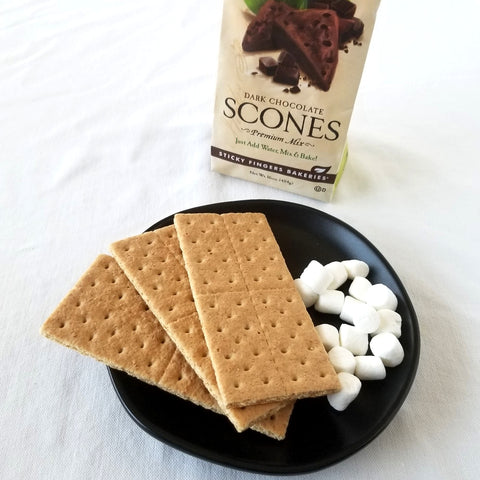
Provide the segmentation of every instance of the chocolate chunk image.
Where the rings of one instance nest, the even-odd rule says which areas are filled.
[[[271,50],[277,47],[272,36],[274,19],[294,10],[285,3],[274,0],[268,0],[261,8],[254,19],[250,23],[248,26],[242,41],[242,46],[243,50],[249,52],[265,50]]]
[[[300,74],[299,68],[297,63],[294,57],[290,53],[286,51],[282,51],[278,58],[278,65],[275,72],[273,79],[275,82],[294,86],[298,85]]]
[[[351,18],[355,15],[356,9],[356,4],[348,0],[330,0],[318,1],[314,0],[309,2],[309,8],[322,9],[331,9],[335,11],[340,18]]]
[[[339,34],[339,21],[336,12],[332,10],[307,9],[303,10],[292,11],[285,15],[275,19],[273,32],[275,43],[292,54],[300,67],[310,79],[311,83],[316,85],[324,91],[328,91],[332,82],[338,62]]]
[[[279,54],[278,59],[278,63],[284,66],[289,67],[297,67],[298,69],[298,65],[294,56],[287,51],[284,50]]]
[[[352,2],[348,0],[330,0],[330,9],[336,11],[339,17],[346,18],[351,18],[355,15],[356,9],[356,5]]]
[[[362,34],[364,29],[364,25],[362,21],[358,18],[355,17],[350,19],[339,18],[339,40],[340,44],[344,44],[359,38]]]
[[[299,71],[297,67],[293,67],[283,66],[279,64],[277,68],[273,78],[274,82],[283,84],[292,85],[294,86],[298,84],[299,78]]]
[[[268,57],[260,57],[259,60],[259,70],[263,73],[268,76],[272,76],[275,74],[278,64],[277,60],[271,57],[266,56]]]

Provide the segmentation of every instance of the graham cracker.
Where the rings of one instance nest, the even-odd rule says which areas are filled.
[[[284,401],[260,405],[253,405],[247,408],[228,408],[222,405],[215,374],[192,294],[175,228],[172,225],[115,242],[110,247],[112,253],[125,273],[184,356],[205,384],[208,390],[223,408],[226,415],[238,431],[243,431],[265,417],[270,418],[272,414],[285,406],[283,416],[292,411],[293,404],[286,406]],[[283,425],[282,416],[278,416],[276,421]],[[273,425],[273,420],[268,421]],[[264,429],[264,425],[258,427]]]
[[[41,333],[46,337],[112,367],[175,395],[212,411],[223,414],[223,410],[209,392],[140,296],[114,259],[107,255],[99,255],[96,259],[41,327]],[[256,423],[255,430],[280,441],[285,436],[291,411],[285,408],[276,414]]]
[[[271,414],[265,418],[252,424],[250,428],[253,430],[275,439],[278,440],[282,440],[286,437],[286,432],[290,419],[294,404],[294,402],[289,402],[286,406]]]
[[[125,372],[141,380],[220,414],[221,410],[216,401],[209,393],[148,308],[113,258],[106,255],[99,255],[93,263],[41,327],[41,333],[48,338],[93,358],[111,367]]]
[[[259,213],[199,214],[176,214],[174,221],[194,299],[212,362],[219,390],[225,405],[236,407],[262,403],[325,395],[338,390],[340,386],[336,373],[316,332],[312,321],[295,286],[282,254],[265,216]]]

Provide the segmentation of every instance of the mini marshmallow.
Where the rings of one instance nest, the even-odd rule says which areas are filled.
[[[371,305],[378,310],[383,309],[396,310],[398,303],[397,298],[391,289],[385,285],[380,283],[378,284],[374,284],[368,291],[366,295],[366,303]]]
[[[339,315],[342,310],[344,302],[345,296],[343,292],[339,290],[327,290],[320,295],[319,295],[314,305],[315,310],[322,313],[333,314]]]
[[[318,294],[311,289],[302,279],[298,278],[294,280],[295,286],[301,297],[304,303],[306,308],[310,307],[316,302],[318,298]]]
[[[361,389],[361,381],[355,376],[346,372],[339,372],[338,377],[341,387],[339,391],[335,393],[327,395],[327,399],[329,403],[336,411],[344,411],[358,395]]]
[[[315,260],[312,260],[303,271],[301,275],[300,274],[300,279],[307,285],[315,292],[319,294],[323,293],[329,286],[333,279],[333,275],[319,262]]]
[[[356,363],[354,355],[347,349],[343,347],[339,346],[334,346],[328,353],[329,358],[334,368],[337,373],[342,372],[347,372],[353,374],[356,367]]]
[[[364,333],[371,333],[378,329],[380,322],[380,317],[376,309],[371,306],[366,304],[362,304],[362,305],[354,315],[353,318],[353,323],[355,327],[359,330]]]
[[[347,271],[345,267],[342,263],[338,261],[334,261],[325,265],[325,268],[332,274],[333,278],[328,288],[333,290],[337,289],[347,281],[348,275]]]
[[[396,336],[389,332],[385,332],[374,336],[370,341],[370,348],[374,356],[379,356],[386,367],[394,367],[398,365],[403,361],[404,355],[403,347]]]
[[[348,292],[351,296],[363,302],[366,302],[367,294],[368,290],[371,288],[372,284],[367,278],[358,276],[354,278],[349,287]]]
[[[339,334],[338,330],[335,326],[328,324],[322,324],[314,326],[327,352],[336,346],[339,346]]]
[[[386,376],[386,370],[381,358],[373,355],[364,355],[362,356],[356,356],[355,359],[356,364],[354,374],[361,380],[383,380]]]
[[[342,309],[339,315],[341,320],[353,324],[355,315],[364,307],[365,303],[358,300],[351,296],[347,295],[344,299],[344,303],[343,304]]]
[[[351,325],[345,324],[341,324],[339,331],[340,346],[341,346],[347,349],[354,355],[365,355],[368,349],[369,342],[368,339],[368,334],[364,333],[360,331],[355,327]]]
[[[380,319],[380,323],[378,329],[372,334],[374,335],[385,332],[389,332],[393,334],[398,338],[401,336],[402,319],[400,314],[394,311],[386,309],[382,309],[378,311]]]
[[[339,315],[342,320],[356,326],[364,333],[371,333],[378,328],[380,321],[378,314],[375,308],[351,296],[347,295],[345,298],[342,309]]]
[[[369,268],[368,264],[360,260],[353,259],[351,260],[345,260],[341,262],[345,267],[348,275],[348,279],[353,279],[357,276],[362,277],[367,277],[369,272]]]

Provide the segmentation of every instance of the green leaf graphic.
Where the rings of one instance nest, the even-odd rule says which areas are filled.
[[[249,9],[254,13],[257,14],[260,9],[267,0],[244,0]],[[301,9],[306,9],[308,6],[308,0],[280,0],[294,8]]]

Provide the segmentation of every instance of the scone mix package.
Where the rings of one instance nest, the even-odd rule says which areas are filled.
[[[211,152],[211,164],[214,171],[326,201],[331,199],[347,158],[347,132],[380,0],[273,0],[224,0],[224,4]]]

